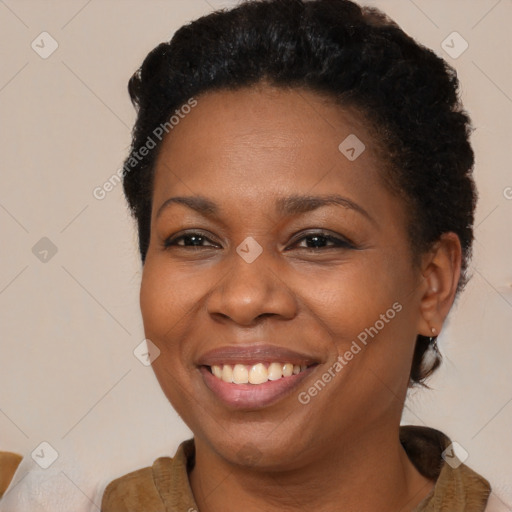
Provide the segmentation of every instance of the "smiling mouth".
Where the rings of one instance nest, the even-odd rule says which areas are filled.
[[[286,362],[273,362],[269,363],[261,362],[252,365],[242,364],[225,364],[206,366],[210,373],[223,382],[237,384],[249,384],[258,385],[263,384],[269,381],[274,381],[287,378],[301,373],[311,366],[315,366],[316,363],[308,365],[304,364],[300,365]]]

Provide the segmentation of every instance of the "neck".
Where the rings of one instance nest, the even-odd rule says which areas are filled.
[[[244,467],[232,464],[212,451],[207,444],[196,438],[196,464],[189,476],[191,487],[200,512],[228,512],[242,510],[249,512],[279,512],[303,509],[332,511],[353,510],[360,512],[390,512],[394,511],[411,512],[433,488],[434,483],[421,475],[412,464],[399,441],[398,430],[386,431],[373,428],[371,433],[360,434],[349,442],[336,440],[325,452],[316,452],[314,460],[307,460],[295,468],[277,471],[268,468]]]

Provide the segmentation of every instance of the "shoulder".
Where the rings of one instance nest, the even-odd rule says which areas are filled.
[[[161,457],[155,460],[151,466],[134,471],[112,481],[106,488],[103,494],[101,512],[134,512],[138,511],[163,512],[167,510],[181,510],[194,509],[194,500],[188,479],[188,471],[193,466],[195,459],[195,449],[194,438],[181,442],[174,457]]]
[[[106,488],[102,498],[101,512],[125,512],[137,510],[150,510],[153,512],[165,512],[165,507],[160,494],[156,486],[153,474],[153,467],[149,466],[129,473],[110,482]],[[169,463],[173,460],[169,457],[163,457],[158,459],[159,463]]]
[[[8,487],[13,477],[16,470],[22,459],[22,456],[16,453],[8,452],[0,452],[0,498],[2,496]]]
[[[400,427],[400,440],[411,461],[416,467],[420,473],[435,482],[435,486],[429,498],[421,503],[417,511],[444,509],[452,511],[497,512],[503,512],[490,500],[491,490],[490,484],[486,479],[464,464],[466,457],[457,450],[457,443],[452,442],[450,438],[440,431],[429,427],[408,425]]]

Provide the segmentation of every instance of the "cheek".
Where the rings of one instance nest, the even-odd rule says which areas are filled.
[[[153,342],[160,349],[161,355],[155,362],[154,367],[155,373],[161,365],[172,363],[173,371],[180,372],[185,368],[190,369],[196,345],[188,342],[200,328],[201,323],[204,319],[205,298],[211,290],[219,276],[218,272],[205,268],[201,269],[196,265],[171,262],[163,255],[148,255],[143,271],[140,292],[140,307],[143,321],[145,336]]]
[[[144,321],[148,320],[148,325],[156,325],[164,323],[171,327],[173,319],[181,318],[191,311],[199,296],[204,293],[204,279],[200,279],[201,271],[195,272],[189,267],[171,264],[165,256],[155,255],[149,256],[148,252],[142,275],[140,294],[140,305]]]
[[[190,376],[189,358],[187,344],[181,343],[190,327],[190,322],[195,313],[194,309],[197,305],[197,299],[192,291],[196,289],[184,275],[166,261],[148,254],[143,270],[140,292],[140,306],[144,327],[145,336],[155,344],[160,351],[160,355],[153,361],[152,368],[165,394],[174,407],[179,410],[183,409],[182,401],[186,401]]]
[[[396,263],[400,258],[374,260],[369,256],[364,263],[345,268],[325,279],[310,287],[307,295],[311,309],[315,312],[317,323],[321,324],[332,343],[332,351],[334,355],[347,355],[345,359],[350,361],[350,371],[357,369],[364,372],[371,370],[369,376],[373,382],[376,375],[391,388],[403,385],[402,378],[397,383],[397,377],[406,374],[412,353],[415,334],[414,309],[410,303],[411,297],[412,276]]]
[[[318,272],[313,280],[308,283],[304,282],[298,287],[305,301],[309,301],[318,316],[333,329],[333,335],[342,339],[356,335],[363,329],[372,325],[403,295],[402,290],[407,287],[403,281],[403,273],[397,272],[381,261],[376,261],[370,256],[348,266],[341,266],[335,271],[331,270],[323,276]]]
[[[146,336],[158,340],[172,336],[173,328],[179,329],[180,321],[187,315],[187,311],[193,307],[193,298],[190,293],[192,288],[188,285],[187,280],[182,278],[181,274],[168,266],[159,264],[154,259],[148,257],[144,266],[140,291],[140,305]]]
[[[173,293],[173,289],[166,286],[166,280],[153,266],[150,259],[147,258],[144,266],[140,291],[140,308],[147,337],[151,333],[159,331],[159,325],[165,317],[168,309],[168,296]],[[173,311],[168,311],[171,315]]]

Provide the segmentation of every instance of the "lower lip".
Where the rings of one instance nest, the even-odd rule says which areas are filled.
[[[271,405],[292,392],[314,369],[318,365],[312,365],[298,374],[259,384],[242,384],[228,383],[213,375],[207,366],[201,366],[200,370],[206,385],[215,395],[227,405],[237,409],[256,409]]]

